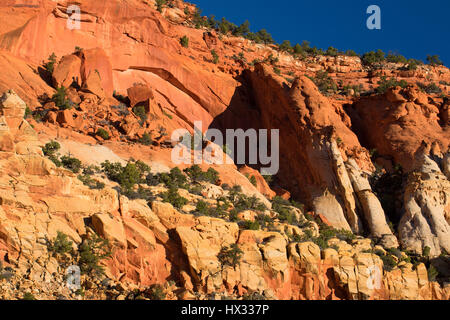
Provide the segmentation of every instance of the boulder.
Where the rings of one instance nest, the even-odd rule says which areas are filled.
[[[123,248],[127,245],[125,233],[123,224],[121,220],[109,214],[96,214],[92,216],[92,224],[97,234],[108,240],[115,245]]]
[[[94,70],[88,74],[83,82],[82,90],[86,92],[91,93],[97,96],[99,100],[101,100],[105,99],[106,95],[106,94],[102,86],[101,76],[98,70]]]
[[[62,57],[58,64],[55,68],[52,75],[53,84],[55,88],[59,88],[63,86],[66,88],[68,88],[74,83],[81,87],[81,73],[80,73],[82,61],[81,58],[74,54],[66,55],[66,56]]]
[[[143,84],[137,84],[127,89],[128,98],[130,99],[130,104],[132,108],[138,104],[146,104],[147,108],[146,107],[146,112],[149,112],[149,100],[155,99],[154,98],[153,90],[148,86]]]
[[[60,124],[62,126],[74,127],[75,125],[74,123],[73,112],[72,110],[66,109],[67,110],[62,110],[57,113],[56,118],[56,122]]]
[[[102,48],[94,48],[92,49],[82,50],[81,55],[82,62],[81,69],[81,75],[83,86],[87,92],[90,92],[96,95],[101,99],[107,97],[111,97],[113,93],[114,89],[112,70],[112,66],[110,58]]]

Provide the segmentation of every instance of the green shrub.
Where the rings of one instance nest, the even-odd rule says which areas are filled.
[[[323,50],[318,48],[315,46],[313,47],[309,47],[309,49],[307,49],[307,52],[309,56],[315,57],[319,55],[323,55],[324,53],[324,51]]]
[[[273,54],[271,54],[267,57],[266,61],[272,65],[274,65],[279,62],[279,58],[278,57],[274,57]]]
[[[314,237],[312,238],[312,242],[319,246],[319,247],[323,250],[329,247],[328,242],[326,238],[322,236],[318,236],[320,237]]]
[[[38,109],[32,112],[32,116],[35,121],[39,123],[43,122],[43,120],[47,115],[49,111],[47,110],[42,109]]]
[[[251,41],[253,41],[257,43],[264,43],[265,41],[269,41],[270,43],[273,43],[273,39],[272,38],[272,42],[270,42],[270,39],[268,36],[266,40],[265,40],[261,37],[265,37],[267,36],[263,33],[259,32],[253,33],[255,32],[250,32],[244,37],[247,39]]]
[[[227,191],[231,190],[231,186],[230,188],[229,184],[225,183],[224,182],[221,186],[222,189],[226,191]]]
[[[381,50],[379,48],[379,50],[366,53],[362,56],[362,63],[365,65],[369,66],[373,66],[378,63],[381,63],[385,61],[385,53]]]
[[[297,202],[293,200],[292,199],[291,204],[292,206],[298,209],[303,212],[306,218],[307,214],[304,213],[304,208],[304,204]]]
[[[304,213],[304,217],[305,217],[307,221],[313,221],[315,220],[313,216],[312,215],[308,213]]]
[[[335,229],[327,225],[326,225],[319,221],[318,223],[320,227],[319,230],[319,236],[314,238],[312,231],[308,229],[304,230],[304,235],[294,240],[301,242],[312,242],[319,246],[321,249],[325,249],[329,247],[328,241],[333,238],[337,238],[341,240],[349,243],[357,237],[351,232],[346,230],[341,230]],[[304,216],[309,219],[307,215]]]
[[[142,186],[139,186],[137,190],[131,189],[133,190],[123,190],[121,191],[123,195],[132,200],[138,199],[142,199],[148,201],[148,202],[152,202],[156,200],[156,196],[154,195],[150,189],[143,188]]]
[[[216,170],[212,168],[207,168],[209,169],[205,172],[204,173],[198,165],[194,165],[189,168],[185,169],[184,172],[195,182],[208,182],[212,184],[216,184],[216,183],[219,179],[219,174]]]
[[[240,226],[241,225],[243,229],[248,230],[260,230],[260,226],[261,227],[258,221],[254,220],[256,221],[245,220],[245,221],[240,222]]]
[[[169,192],[162,193],[160,196],[162,197],[163,201],[172,204],[175,208],[180,209],[188,203],[188,200],[178,194],[178,189],[174,187],[170,187],[168,191]]]
[[[281,75],[281,70],[279,68],[275,67],[273,69],[275,74],[280,75]]]
[[[215,64],[217,64],[219,61],[219,56],[215,50],[213,50],[215,49],[211,50],[211,54],[213,58],[212,62]]]
[[[56,155],[52,155],[48,157],[57,167],[61,167],[62,163],[61,162]]]
[[[133,108],[132,110],[135,115],[140,118],[140,121],[141,125],[148,119],[147,114],[144,106],[142,105],[138,105],[134,107]]]
[[[416,70],[418,66],[423,64],[423,62],[415,59],[409,59],[408,61],[408,65],[406,66],[406,70]]]
[[[24,119],[25,119],[29,118],[32,114],[32,111],[27,105],[25,111],[24,115]]]
[[[243,23],[237,28],[233,31],[233,35],[238,36],[242,36],[246,37],[250,31],[250,24],[248,20],[247,20]]]
[[[325,55],[334,57],[338,56],[339,52],[339,50],[333,47],[329,47],[325,53]]]
[[[228,217],[229,221],[233,222],[237,222],[239,220],[238,215],[238,211],[235,209],[231,209],[233,210],[230,210]]]
[[[285,207],[283,207],[278,209],[278,218],[281,222],[285,222],[292,225],[297,223],[298,222],[295,214]]]
[[[185,35],[181,38],[180,39],[180,43],[184,48],[188,48],[189,46],[189,38]]]
[[[81,171],[82,165],[81,161],[78,159],[68,156],[62,156],[60,160],[63,167],[73,172],[74,173],[78,173]]]
[[[161,14],[163,10],[163,9],[166,4],[167,0],[156,0],[155,3],[157,9]]]
[[[259,214],[256,219],[256,220],[259,224],[262,229],[268,228],[272,226],[274,222],[272,218],[269,216],[265,214]]]
[[[196,9],[192,16],[192,20],[196,28],[198,29],[202,27],[205,27],[209,25],[209,21],[202,16],[202,12],[201,9],[197,8]]]
[[[263,175],[263,177],[267,184],[268,185],[270,186],[273,180],[273,176],[269,175]]]
[[[149,133],[144,133],[142,137],[138,140],[139,143],[144,145],[149,146],[153,144],[153,141]]]
[[[438,66],[443,65],[443,63],[438,55],[427,55],[427,61],[430,65],[434,66]]]
[[[386,61],[393,63],[401,63],[405,64],[409,61],[402,55],[391,53],[389,53],[386,57]]]
[[[210,215],[207,213],[209,209],[209,206],[205,201],[201,200],[197,202],[196,207],[196,213],[199,215],[205,216]]]
[[[256,187],[257,185],[257,181],[255,177],[256,176],[251,176],[248,178],[251,184]]]
[[[379,256],[383,262],[383,269],[389,272],[393,270],[397,265],[397,263],[393,257],[393,255],[397,255],[395,254],[390,254],[392,253],[388,250],[386,254],[381,250],[376,250],[371,253],[373,253]],[[401,258],[401,252],[399,255],[400,255]]]
[[[218,28],[219,21],[216,20],[214,15],[211,15],[208,19],[207,17],[207,22],[204,22],[207,28],[217,30]],[[221,36],[220,34],[219,37]]]
[[[187,183],[187,177],[183,174],[179,168],[175,167],[168,173],[162,173],[156,176],[148,176],[147,179],[147,184],[152,185],[156,185],[160,183],[164,183],[166,187],[181,188],[186,189],[186,191],[189,187]]]
[[[267,207],[255,196],[253,196],[249,197],[243,194],[239,194],[235,196],[232,196],[232,197],[228,199],[230,200],[237,211],[240,212],[248,210],[259,211],[263,211],[267,210]]]
[[[195,214],[201,216],[207,216],[219,218],[225,218],[228,214],[227,209],[228,211],[229,205],[227,202],[221,204],[219,200],[217,201],[217,205],[215,206],[210,205],[206,202],[202,200],[199,200],[196,205],[196,209]]]
[[[392,256],[393,255],[381,255],[380,257],[383,262],[383,269],[389,272],[390,271],[392,271],[397,265],[396,261],[395,260]]]
[[[262,29],[256,33],[257,39],[262,43],[266,44],[266,45],[275,43],[270,33],[268,33],[266,29]]]
[[[233,204],[237,199],[238,197],[242,192],[242,187],[238,185],[234,185],[234,186],[230,188],[228,198]]]
[[[42,149],[44,155],[50,157],[50,156],[54,156],[58,150],[60,150],[61,147],[59,143],[55,141],[51,141],[45,145]]]
[[[329,78],[328,72],[324,71],[318,71],[315,77],[310,79],[316,84],[316,85],[321,92],[323,94],[328,95],[330,92],[335,93],[337,90],[337,86],[336,84],[330,76]]]
[[[48,58],[48,62],[44,64],[44,67],[48,72],[53,73],[55,64],[56,64],[56,57],[55,53],[52,53]]]
[[[49,243],[47,247],[49,252],[51,252],[55,254],[63,255],[72,251],[72,248],[73,242],[69,240],[67,235],[59,231],[58,230],[57,235],[57,236],[54,240]]]
[[[79,263],[82,273],[86,274],[95,275],[99,276],[104,275],[104,268],[100,264],[101,261],[110,257],[111,255],[110,247],[108,239],[101,239],[98,235],[94,234],[88,238],[84,239],[79,248]]]
[[[252,301],[260,301],[267,300],[267,299],[263,294],[256,292],[252,292],[254,293],[248,293],[244,294],[243,299],[243,300]]]
[[[222,266],[230,266],[234,268],[239,264],[242,258],[243,252],[239,247],[237,244],[233,244],[227,247],[222,247],[222,248],[218,255],[219,262],[220,262]]]
[[[74,105],[72,101],[71,100],[67,98],[66,89],[63,85],[61,87],[57,89],[56,93],[53,95],[51,100],[55,103],[56,107],[57,107],[61,110],[71,109]]]
[[[442,89],[437,85],[434,83],[427,85],[420,82],[416,82],[417,86],[423,91],[429,94],[440,94],[442,93]]]
[[[151,300],[164,300],[166,297],[166,293],[165,293],[163,288],[161,285],[155,284],[156,285],[152,285],[150,289],[149,296]]]
[[[353,50],[347,50],[345,53],[346,56],[352,56],[350,57],[356,56],[360,56]]]
[[[96,135],[100,137],[104,140],[108,140],[110,139],[110,135],[109,134],[106,130],[102,128],[98,128],[97,133],[96,131]]]
[[[222,18],[220,22],[217,23],[218,30],[221,34],[226,35],[229,33],[235,33],[238,27],[233,23],[230,22],[224,18]]]
[[[292,205],[289,201],[282,198],[278,196],[277,196],[273,198],[272,203],[272,210],[273,210],[278,213],[278,219],[283,222],[286,222],[290,224],[295,224],[298,222],[295,213],[292,212],[291,208],[288,208]]]
[[[184,171],[192,180],[196,182],[203,181],[203,174],[204,174],[200,167],[198,165],[194,165],[189,168],[185,169]]]
[[[155,175],[151,173],[150,173],[146,176],[145,181],[145,183],[149,186],[156,186],[158,185],[163,182],[160,179],[159,175]]]
[[[343,230],[336,229],[325,224],[321,222],[318,223],[320,227],[319,229],[320,237],[324,238],[327,241],[333,238],[337,238],[341,240],[346,242],[351,243],[352,240],[356,239],[356,236],[350,231],[341,229]]]
[[[291,53],[292,51],[293,53],[293,48],[290,41],[288,40],[286,40],[282,42],[279,46],[279,50]]]
[[[227,200],[231,202],[238,213],[244,211],[248,210],[259,211],[264,211],[268,208],[255,196],[250,197],[242,194],[242,187],[235,185],[229,191],[228,195]]]
[[[430,256],[431,248],[428,246],[426,246],[423,250],[423,254],[421,254],[425,257],[429,257]]]
[[[294,54],[299,55],[300,55],[304,56],[306,53],[301,45],[297,43],[294,47],[293,50]]]
[[[118,183],[125,192],[131,190],[135,185],[140,183],[144,183],[146,175],[150,172],[150,168],[146,164],[141,161],[133,162],[128,162],[124,168],[120,163],[111,163],[107,161],[101,164],[103,170],[107,176],[110,180]]]
[[[22,300],[37,300],[32,293],[26,292],[23,296]]]
[[[430,282],[436,281],[439,274],[438,270],[432,265],[429,265],[431,266],[427,269],[428,277],[428,278]]]
[[[104,189],[105,185],[104,183],[94,179],[93,180],[89,174],[84,174],[82,175],[78,175],[78,179],[85,185],[89,187],[89,188],[93,190],[97,190]]]
[[[376,89],[377,93],[381,94],[386,92],[389,88],[397,87],[398,86],[402,88],[405,88],[408,84],[405,80],[397,81],[397,80],[393,78],[389,79],[388,80],[386,76],[383,76],[378,83],[379,87]]]

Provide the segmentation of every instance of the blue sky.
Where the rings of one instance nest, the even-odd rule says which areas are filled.
[[[225,16],[229,21],[239,24],[249,19],[252,31],[257,31],[262,28],[266,28],[272,35],[276,41],[290,40],[293,44],[307,40],[314,46],[325,49],[332,46],[342,50],[352,49],[359,53],[380,49],[386,52],[391,51],[402,54],[408,58],[415,58],[425,61],[427,54],[438,54],[446,65],[450,66],[450,0],[444,0],[333,0],[317,0],[313,1],[297,0],[229,0],[225,1],[215,0],[189,0],[201,8],[204,15],[215,15],[217,20]],[[378,5],[381,9],[382,30],[367,30],[366,21],[369,16],[366,12],[369,5]]]

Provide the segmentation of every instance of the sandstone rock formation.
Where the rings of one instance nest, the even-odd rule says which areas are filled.
[[[450,251],[450,211],[449,94],[450,70],[443,66],[419,66],[416,70],[404,71],[399,65],[386,63],[377,74],[366,68],[359,57],[311,57],[301,60],[285,52],[238,37],[217,34],[214,30],[193,28],[191,17],[183,11],[186,6],[192,13],[195,7],[180,0],[158,13],[152,1],[77,1],[82,9],[81,30],[67,29],[67,8],[71,1],[40,0],[37,7],[17,7],[1,4],[0,65],[0,147],[0,298],[22,298],[15,288],[22,286],[40,298],[56,298],[56,292],[67,298],[81,298],[63,285],[67,263],[79,263],[79,256],[56,257],[48,247],[60,232],[68,236],[76,253],[82,243],[95,234],[109,241],[113,254],[102,262],[109,285],[83,274],[88,299],[133,298],[138,290],[144,298],[152,286],[161,285],[168,299],[205,299],[217,295],[227,298],[240,298],[258,295],[268,299],[450,299],[447,259]],[[197,183],[189,179],[189,190],[181,188],[176,193],[188,202],[177,210],[162,195],[170,191],[167,185],[138,183],[127,194],[98,167],[106,160],[123,165],[139,159],[149,166],[152,174],[166,173],[176,166],[171,159],[173,130],[182,128],[192,132],[195,121],[203,121],[202,133],[209,129],[280,129],[280,170],[269,185],[258,171],[260,165],[246,166],[202,164],[201,169],[215,168],[220,181]],[[240,186],[248,202],[260,201],[265,207],[234,212],[232,204],[223,216],[199,215],[198,203],[214,207],[230,195],[232,186]],[[42,147],[53,139],[61,145],[61,156],[80,158],[84,168],[78,173],[63,169],[43,155]],[[407,88],[391,88],[381,95],[373,91],[381,75],[406,80]],[[399,182],[387,205],[376,179],[396,174]],[[320,91],[312,79],[325,70],[341,91]],[[241,253],[235,264],[224,263],[222,254],[226,248],[239,248]],[[416,82],[438,83],[443,95],[423,92]],[[58,106],[52,94],[63,86],[70,106]],[[84,169],[104,188],[93,188],[83,181]],[[302,203],[297,209],[288,202],[271,205],[275,195]],[[53,51],[57,55],[53,72],[44,66]],[[189,36],[189,47],[181,46],[180,37]],[[210,57],[213,49],[221,58],[215,64]],[[438,283],[432,278],[435,265],[439,270]],[[4,275],[2,265],[16,273]],[[144,199],[134,199],[138,193],[145,193]],[[346,85],[361,89],[344,90]]]
[[[314,211],[323,214],[334,227],[350,230],[356,233],[364,233],[363,220],[369,227],[369,232],[376,238],[385,238],[385,244],[395,248],[398,244],[387,224],[383,209],[376,197],[371,191],[371,187],[357,163],[371,168],[368,154],[361,147],[356,136],[346,125],[335,110],[318,91],[312,82],[305,77],[295,81],[290,89],[285,89],[279,79],[265,66],[259,64],[254,72],[247,75],[252,88],[255,100],[260,110],[261,123],[256,126],[267,128],[280,128],[280,140],[285,142],[280,146],[281,159],[279,176],[290,190],[313,207]],[[271,101],[279,101],[276,109],[272,107]]]
[[[437,163],[432,160],[427,153],[427,145],[423,144],[421,148],[417,151],[415,161],[415,170],[409,174],[404,196],[405,212],[400,222],[399,229],[400,240],[405,248],[419,252],[423,252],[425,247],[429,247],[431,255],[435,256],[440,255],[442,251],[449,252],[450,238],[450,227],[449,223],[450,211],[450,205],[448,196],[450,192],[450,181],[441,171]]]

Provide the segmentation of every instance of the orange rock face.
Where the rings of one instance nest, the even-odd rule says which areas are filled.
[[[427,250],[434,259],[449,249],[450,229],[449,90],[450,70],[443,66],[419,66],[417,70],[403,71],[400,65],[386,63],[377,73],[363,65],[358,57],[311,57],[301,60],[272,46],[261,45],[242,38],[193,27],[185,8],[193,12],[194,6],[180,1],[158,13],[151,1],[77,1],[82,13],[79,29],[69,29],[67,9],[71,1],[35,0],[36,6],[13,6],[13,0],[0,3],[0,68],[0,123],[0,261],[39,281],[60,270],[44,242],[62,231],[77,246],[93,232],[110,241],[114,250],[105,264],[107,277],[121,283],[141,288],[173,281],[178,286],[171,297],[183,298],[220,292],[231,297],[257,293],[273,299],[449,299],[450,289],[428,279],[427,266],[421,264],[414,268],[403,256],[392,271],[383,270],[383,261],[374,252],[397,248],[422,254]],[[188,203],[179,210],[162,201],[166,186],[141,186],[156,198],[151,201],[130,199],[118,193],[118,185],[100,173],[94,176],[106,184],[104,189],[89,188],[72,172],[58,167],[43,155],[41,148],[52,139],[61,143],[61,154],[80,158],[85,165],[99,166],[105,160],[125,164],[132,159],[145,161],[153,173],[167,172],[176,166],[170,157],[173,149],[172,133],[179,128],[193,132],[196,121],[202,121],[202,134],[209,129],[279,129],[279,173],[273,177],[272,189],[258,170],[262,165],[245,166],[201,164],[202,171],[211,167],[218,171],[220,182],[202,185],[202,191],[178,190]],[[214,206],[230,194],[225,185],[242,187],[242,193],[260,201],[267,209],[248,209],[226,217],[200,216],[196,210],[201,200]],[[389,227],[391,208],[372,185],[377,175],[395,173],[399,165],[403,168],[397,198],[390,198],[401,211],[392,231]],[[332,237],[323,248],[318,246],[320,229],[327,226],[354,233],[358,238],[345,241]],[[302,203],[308,215],[298,208],[290,207],[292,216],[286,217],[271,209],[271,201],[276,195]],[[410,85],[404,89],[391,88],[381,95],[373,93],[382,75],[404,80]],[[221,252],[234,245],[242,249],[242,260],[235,265],[224,264]],[[320,90],[311,79],[324,70],[340,89]],[[375,290],[368,284],[368,273],[375,267],[381,268],[382,284]],[[68,105],[60,106],[53,95],[61,86],[65,86]],[[425,93],[416,83],[437,84],[441,93]],[[44,65],[53,52],[58,57],[52,67]],[[190,39],[187,48],[181,45],[180,40],[184,35]],[[212,50],[218,53],[219,61],[213,61]],[[191,180],[188,187],[200,187]],[[132,192],[143,192],[136,185]]]
[[[245,166],[241,168],[240,167],[239,172],[246,176],[250,181],[254,181],[255,186],[261,194],[265,195],[268,199],[271,199],[277,194],[273,191],[272,191],[266,181],[257,170],[255,170],[247,166]]]
[[[415,88],[411,87],[407,89],[391,89],[384,95],[362,99],[353,105],[350,112],[354,129],[358,132],[361,141],[366,144],[367,148],[376,149],[382,155],[391,156],[396,164],[401,164],[407,171],[411,170],[415,153],[424,141],[430,144],[435,144],[434,152],[442,157],[449,149],[450,139],[450,131],[446,118],[447,104],[438,98],[430,98]]]

